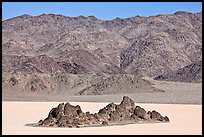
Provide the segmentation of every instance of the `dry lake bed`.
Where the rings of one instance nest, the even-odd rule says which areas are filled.
[[[155,110],[159,112],[164,115],[166,115],[170,118],[170,122],[164,123],[157,123],[137,124],[133,124],[116,126],[98,127],[76,128],[63,128],[33,127],[25,126],[25,124],[38,122],[40,119],[44,119],[48,114],[51,108],[56,107],[60,102],[24,102],[6,101],[2,101],[2,135],[17,135],[21,134],[28,135],[54,135],[58,134],[65,135],[74,135],[79,134],[77,135],[90,134],[88,135],[95,134],[99,135],[122,134],[151,135],[162,135],[160,134],[169,135],[191,135],[189,134],[202,135],[202,105],[180,104],[162,104],[140,103],[135,104],[144,108],[145,110],[150,111]],[[71,104],[76,105],[80,105],[83,111],[89,111],[92,113],[98,112],[98,110],[106,105],[111,102],[102,103],[90,102],[70,102]]]

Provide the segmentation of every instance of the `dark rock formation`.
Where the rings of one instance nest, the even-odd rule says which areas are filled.
[[[135,115],[140,118],[142,119],[146,119],[146,115],[147,115],[145,110],[144,109],[144,108],[139,107],[141,106],[136,106],[134,110],[134,115]]]
[[[153,120],[162,121],[169,121],[168,117],[164,118],[160,113],[154,110],[151,112],[150,111],[146,114],[149,114],[151,119]]]
[[[34,126],[53,127],[77,127],[98,126],[105,126],[123,124],[136,123],[141,122],[145,123],[150,122],[169,122],[169,118],[166,116],[163,117],[159,112],[155,111],[156,110],[146,112],[144,109],[139,106],[134,107],[136,106],[135,105],[134,101],[127,96],[124,96],[123,99],[120,104],[117,105],[113,103],[108,104],[108,105],[101,109],[100,109],[98,113],[92,114],[90,112],[86,112],[84,113],[81,109],[79,105],[75,106],[71,105],[68,101],[66,104],[62,103],[57,106],[50,111],[47,118],[43,120],[41,120]]]

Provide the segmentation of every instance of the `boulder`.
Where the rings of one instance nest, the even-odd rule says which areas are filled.
[[[104,113],[109,115],[111,112],[115,111],[116,103],[115,105],[112,101],[112,103],[110,103],[105,107],[101,109],[100,109],[98,113]]]
[[[122,101],[121,101],[120,105],[124,107],[125,109],[131,111],[132,113],[135,107],[135,102],[127,96],[124,96]]]
[[[166,115],[164,118],[164,121],[169,122],[169,119]]]
[[[136,122],[140,120],[138,116],[134,114],[132,114],[130,118],[131,121]]]
[[[107,121],[104,121],[103,120],[102,125],[107,126],[109,125]]]
[[[110,113],[110,117],[109,121],[112,122],[117,122],[121,120],[121,116],[118,111],[115,111]]]
[[[64,112],[64,103],[60,103],[59,105],[51,110],[48,117],[50,116],[50,117],[54,118],[58,118],[59,116],[64,114],[63,110]]]
[[[128,111],[130,110],[126,109],[124,105],[120,104],[118,106],[117,104],[115,108],[118,113],[122,112],[123,111]]]
[[[64,110],[64,114],[71,118],[78,117],[78,116],[82,111],[80,107],[78,106],[75,107],[73,106],[68,102],[65,104]]]
[[[147,115],[145,110],[144,109],[144,108],[139,107],[141,106],[136,106],[134,110],[134,114],[138,117],[142,119],[144,119],[148,116],[145,115]]]
[[[158,112],[154,110],[151,112],[149,110],[148,114],[149,114],[151,119],[155,121],[164,121],[164,117]],[[165,118],[166,119],[169,117]]]

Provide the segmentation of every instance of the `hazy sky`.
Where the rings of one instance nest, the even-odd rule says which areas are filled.
[[[2,2],[2,20],[6,20],[7,19],[25,14],[27,14],[35,16],[43,14],[43,13],[48,14],[52,13],[53,14],[60,14],[71,17],[83,15],[84,16],[88,16],[93,15],[97,17],[99,19],[106,20],[110,20],[116,18],[116,17],[125,18],[138,15],[141,16],[148,16],[162,14],[172,14],[176,12],[177,11],[186,11],[194,13],[202,11],[202,2]]]

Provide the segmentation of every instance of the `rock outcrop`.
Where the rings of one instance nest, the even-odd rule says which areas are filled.
[[[162,116],[159,112],[155,111],[156,110],[145,112],[147,111],[143,108],[139,106],[135,106],[135,102],[127,96],[124,96],[123,99],[120,104],[109,103],[108,105],[101,109],[100,109],[98,113],[93,114],[88,111],[84,113],[79,105],[75,106],[71,105],[68,101],[66,104],[62,103],[60,104],[56,107],[51,109],[49,113],[47,118],[43,120],[41,120],[36,124],[26,124],[28,125],[46,127],[77,127],[98,126],[104,126],[119,125],[137,123],[142,123],[163,122],[168,122],[170,121],[168,117],[166,116]]]

